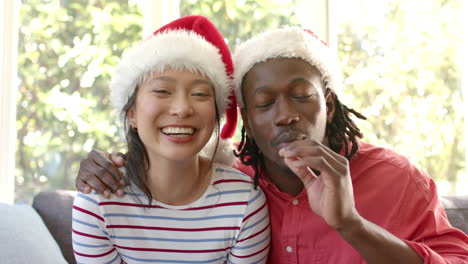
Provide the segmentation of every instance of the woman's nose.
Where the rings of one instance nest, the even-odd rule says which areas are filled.
[[[178,95],[180,96],[176,96],[170,106],[170,112],[172,115],[176,115],[182,118],[184,118],[190,116],[193,112],[193,108],[191,100],[187,96],[183,95]]]

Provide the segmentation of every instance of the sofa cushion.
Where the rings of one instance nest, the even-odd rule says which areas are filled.
[[[51,235],[41,218],[33,208],[29,205],[11,205],[0,203],[0,256],[2,264],[17,264],[40,263],[67,263],[63,256],[57,243]]]
[[[445,196],[440,199],[444,207],[451,224],[455,227],[459,229],[468,234],[468,196]]]
[[[76,262],[73,251],[71,235],[72,219],[72,207],[76,191],[60,190],[56,190],[52,191],[44,191],[38,194],[34,197],[33,206],[42,218],[50,232],[58,243],[65,259],[71,264],[75,264]]]

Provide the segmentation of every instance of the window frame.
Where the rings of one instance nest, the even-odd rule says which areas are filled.
[[[16,96],[17,92],[16,85],[17,66],[18,42],[18,13],[19,1],[1,1],[0,6],[0,29],[3,33],[0,36],[0,126],[0,146],[2,146],[2,151],[0,151],[0,202],[12,204],[14,200],[14,183],[16,132]]]

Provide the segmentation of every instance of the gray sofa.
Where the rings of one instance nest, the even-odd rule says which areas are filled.
[[[57,242],[63,255],[69,264],[76,264],[72,247],[71,232],[72,210],[72,205],[77,191],[56,190],[58,191],[48,191],[37,194],[34,198],[33,203],[33,207],[41,217],[52,235]]]
[[[56,190],[58,191],[52,191],[42,192],[35,196],[33,203],[33,207],[45,224],[48,230],[57,243],[61,252],[68,263],[76,263],[74,259],[72,247],[71,236],[72,203],[76,192],[70,191]],[[442,197],[441,200],[445,208],[452,225],[468,233],[468,196],[462,197]],[[1,240],[5,239],[0,237]]]

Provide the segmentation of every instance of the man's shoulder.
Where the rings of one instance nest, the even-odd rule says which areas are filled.
[[[356,157],[351,160],[350,163],[351,170],[360,171],[361,169],[369,171],[389,171],[393,172],[384,176],[390,177],[392,176],[402,178],[400,177],[405,176],[410,180],[418,182],[426,182],[431,178],[407,157],[387,147],[379,146],[368,143],[367,142],[359,141],[359,149]]]
[[[350,161],[363,162],[372,162],[379,163],[396,166],[403,169],[406,169],[413,165],[409,159],[409,158],[399,153],[394,150],[387,147],[374,145],[366,142],[360,141],[359,144],[359,149],[355,159]]]

